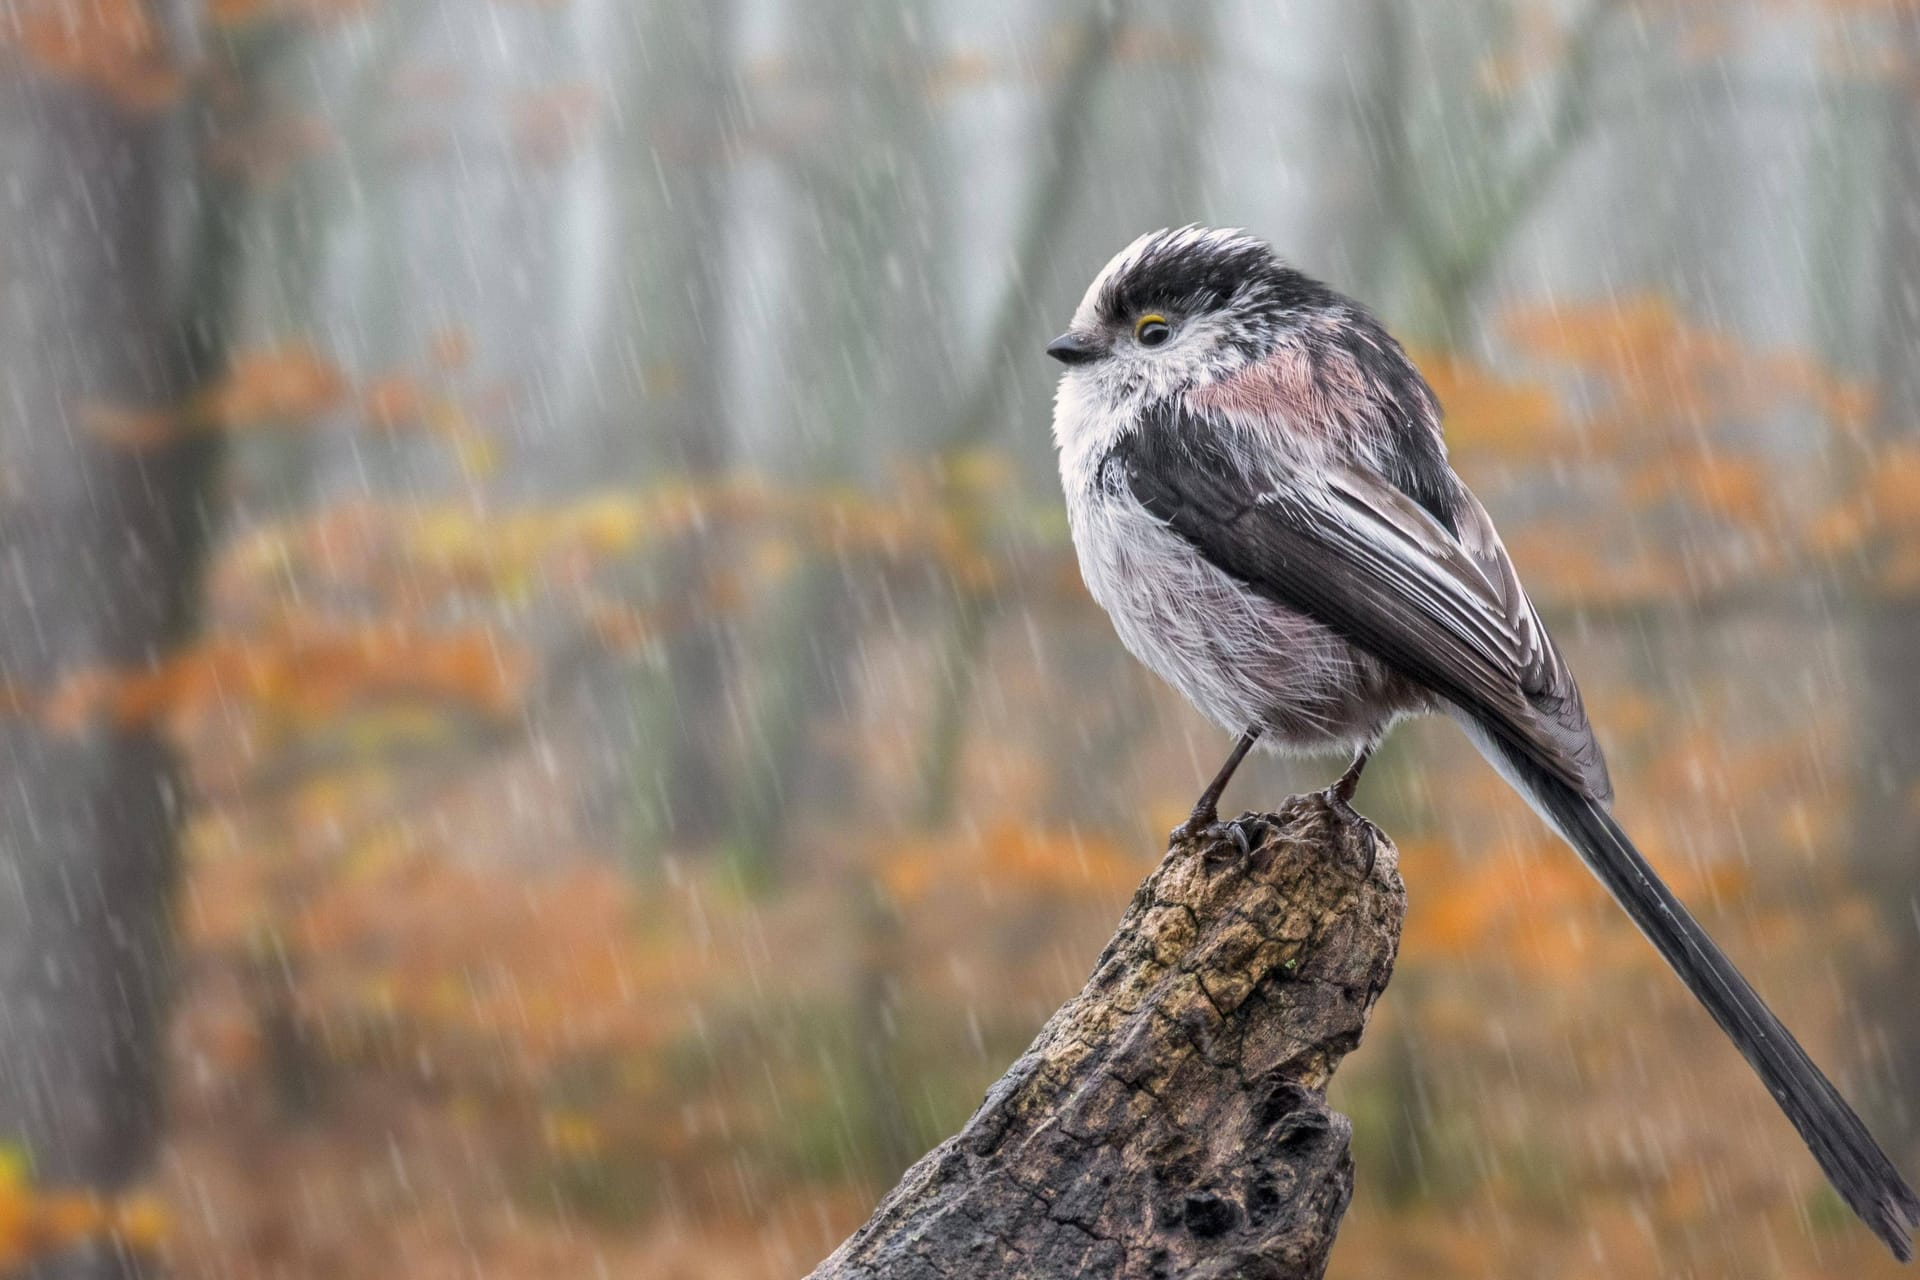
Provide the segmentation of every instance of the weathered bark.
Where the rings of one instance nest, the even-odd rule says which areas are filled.
[[[864,1226],[813,1272],[813,1280],[943,1277],[1258,1277],[1275,1280],[1321,1276],[1353,1185],[1349,1121],[1328,1109],[1323,1092],[1340,1059],[1358,1044],[1370,1010],[1390,977],[1406,906],[1394,848],[1382,838],[1371,877],[1365,875],[1365,836],[1316,797],[1296,797],[1269,818],[1270,834],[1245,858],[1227,838],[1178,842],[1140,889],[1084,989],[1056,1013],[963,1129],[912,1167]]]
[[[187,98],[164,110],[135,110],[44,68],[10,61],[0,80],[0,156],[12,187],[8,265],[0,285],[0,348],[8,353],[8,392],[0,406],[0,547],[8,564],[0,596],[0,686],[32,699],[77,671],[143,671],[184,639],[192,627],[211,520],[218,439],[200,432],[145,450],[109,445],[87,425],[93,410],[166,413],[219,373],[232,249],[228,187],[208,182],[186,195],[201,110]],[[154,726],[105,723],[71,731],[24,712],[0,718],[0,1147],[22,1151],[40,1183],[117,1192],[147,1172],[160,1127],[163,1034],[171,976],[171,905],[182,791],[173,755]],[[25,1269],[36,1280],[119,1280],[152,1273],[144,1260],[95,1240]],[[152,7],[181,49],[195,17],[191,5],[170,2]]]

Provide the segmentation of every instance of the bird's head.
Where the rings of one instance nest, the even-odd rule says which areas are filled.
[[[1268,353],[1281,332],[1304,312],[1326,303],[1327,289],[1282,263],[1266,244],[1240,231],[1191,226],[1143,235],[1112,258],[1089,286],[1067,331],[1051,342],[1046,352],[1069,367],[1067,378],[1092,383],[1111,401],[1168,395],[1210,381]]]

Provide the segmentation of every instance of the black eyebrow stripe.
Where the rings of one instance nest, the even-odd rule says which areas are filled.
[[[1281,263],[1266,245],[1252,240],[1199,241],[1176,232],[1150,242],[1129,266],[1104,284],[1096,306],[1103,321],[1121,325],[1139,314],[1151,311],[1186,313],[1219,309],[1237,296],[1258,297],[1263,304],[1281,310],[1334,302],[1330,289]]]

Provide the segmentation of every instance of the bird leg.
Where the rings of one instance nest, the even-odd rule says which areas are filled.
[[[1373,744],[1369,743],[1358,750],[1347,769],[1324,793],[1329,802],[1342,812],[1343,817],[1355,817],[1350,806],[1365,768],[1374,750]]]
[[[1262,728],[1252,725],[1240,735],[1227,759],[1197,800],[1187,821],[1171,833],[1170,842],[1199,837],[1219,827],[1217,808],[1219,799],[1240,765],[1261,735]],[[1253,828],[1255,839],[1264,834],[1266,824],[1260,819],[1238,819],[1224,827],[1244,857],[1251,852],[1248,828]]]
[[[1368,849],[1365,876],[1371,877],[1377,855],[1378,830],[1371,821],[1358,813],[1352,806],[1351,802],[1365,768],[1373,752],[1375,743],[1367,743],[1358,750],[1346,771],[1322,793],[1330,809],[1345,822],[1359,828],[1366,837]]]

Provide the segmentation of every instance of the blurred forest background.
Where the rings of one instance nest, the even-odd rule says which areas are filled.
[[[1139,231],[1195,220],[1245,226],[1380,311],[1413,348],[1444,399],[1456,467],[1486,500],[1589,693],[1630,830],[1920,1174],[1920,128],[1920,8],[1909,0],[1336,0],[1031,3],[979,0],[7,0],[0,33],[0,1271],[51,1277],[795,1277],[840,1241],[910,1160],[959,1124],[1091,962],[1227,742],[1129,660],[1076,579],[1047,436],[1054,368],[1040,354],[1099,265]],[[1355,1119],[1359,1193],[1334,1255],[1335,1277],[1892,1275],[1734,1053],[1573,861],[1444,724],[1401,731],[1359,797],[1401,844],[1413,907],[1397,978],[1333,1099]],[[1230,812],[1323,783],[1339,765],[1259,763],[1228,794]]]

